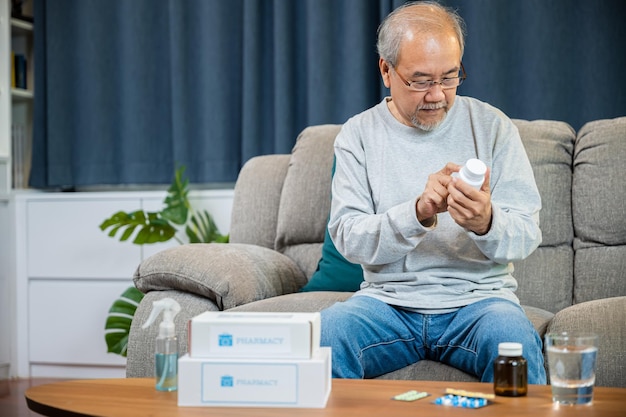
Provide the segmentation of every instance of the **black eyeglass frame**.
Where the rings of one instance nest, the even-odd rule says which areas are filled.
[[[415,81],[409,82],[399,73],[395,67],[392,67],[402,82],[413,91],[418,92],[425,92],[430,90],[435,84],[439,84],[443,90],[457,88],[460,86],[467,77],[464,67],[461,61],[460,68],[461,75],[454,77],[445,77],[441,79],[441,81],[430,80],[424,81]],[[458,79],[458,84],[451,86],[445,86],[444,83],[445,80],[452,80],[454,79]],[[416,84],[425,84],[425,88],[417,88],[413,86]]]

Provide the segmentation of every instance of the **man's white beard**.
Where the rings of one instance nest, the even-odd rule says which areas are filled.
[[[419,129],[429,132],[435,130],[438,126],[442,124],[445,119],[447,115],[448,109],[448,104],[445,100],[441,102],[428,104],[419,106],[414,113],[411,118],[411,122],[413,126]],[[425,109],[430,109],[428,110],[443,108],[445,111],[444,116],[440,119],[434,122],[426,124],[419,121],[417,116],[420,110]]]

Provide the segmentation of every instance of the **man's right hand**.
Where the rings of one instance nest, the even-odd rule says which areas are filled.
[[[429,175],[427,183],[423,192],[416,202],[416,214],[419,221],[426,227],[432,226],[435,222],[435,217],[437,213],[441,213],[447,211],[448,184],[452,181],[451,174],[460,170],[462,166],[449,162],[444,168],[437,172]]]

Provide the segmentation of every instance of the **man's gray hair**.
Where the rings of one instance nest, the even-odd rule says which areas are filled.
[[[450,28],[455,32],[459,43],[462,58],[465,44],[465,23],[456,10],[444,6],[435,1],[417,1],[402,5],[390,13],[383,21],[378,29],[377,49],[380,57],[394,67],[396,66],[401,42],[409,28],[423,33]]]

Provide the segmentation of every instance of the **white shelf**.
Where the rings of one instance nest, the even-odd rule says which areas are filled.
[[[34,27],[33,23],[15,18],[10,19],[11,24],[12,32],[16,34],[32,34]]]
[[[32,101],[34,97],[34,93],[30,90],[21,89],[17,88],[12,88],[11,91],[12,100],[15,102],[26,101]]]
[[[20,132],[24,131],[23,140],[24,149],[28,149],[32,140],[32,128],[34,108],[34,24],[30,21],[11,17],[11,0],[0,0],[0,232],[0,334],[8,336],[0,338],[0,370],[9,369],[10,375],[15,376],[18,368],[17,361],[19,354],[16,350],[15,337],[17,333],[15,320],[18,309],[16,301],[18,269],[22,267],[16,264],[17,229],[16,224],[15,197],[16,191],[13,187],[14,163],[12,159],[13,149],[13,126],[19,126]],[[12,88],[11,83],[12,53],[25,55],[27,61],[26,82],[27,89]],[[26,16],[32,13],[32,1],[24,2]],[[30,165],[29,159],[24,168],[25,173]],[[19,302],[26,303],[28,299],[22,298]]]
[[[30,174],[34,108],[34,69],[35,65],[34,54],[34,33],[35,27],[32,21],[11,16],[11,0],[0,0],[0,56],[9,58],[3,61],[9,64],[0,66],[0,80],[4,81],[0,88],[0,92],[4,93],[0,97],[0,154],[9,158],[0,164],[1,171],[0,176],[0,192],[7,194],[26,186]],[[26,63],[25,85],[17,84],[27,88],[16,88],[10,84],[13,63],[10,59],[12,54],[25,56]],[[24,15],[32,15],[32,4],[25,4]],[[19,161],[12,159],[19,157]]]

